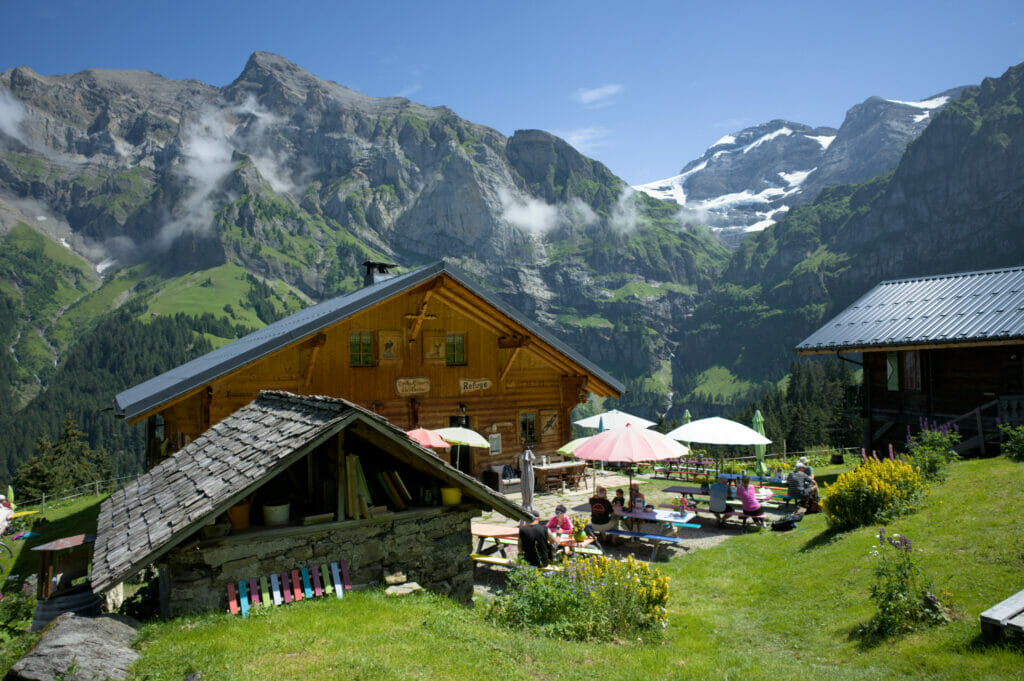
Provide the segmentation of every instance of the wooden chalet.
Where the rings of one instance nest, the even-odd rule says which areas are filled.
[[[158,567],[161,610],[164,615],[228,608],[230,589],[241,582],[254,585],[296,571],[324,574],[323,566],[344,562],[355,586],[407,580],[465,602],[473,596],[470,519],[489,509],[516,520],[530,518],[520,505],[447,464],[379,416],[345,400],[268,391],[221,420],[175,454],[106,499],[100,507],[92,566],[93,592],[107,592],[152,563]]]
[[[866,449],[885,452],[890,444],[903,448],[908,437],[923,428],[954,427],[961,433],[960,453],[990,454],[998,451],[999,423],[1020,424],[1024,419],[1024,266],[882,282],[798,345],[797,354],[860,354],[863,368],[862,412],[865,422],[863,445]]]
[[[315,305],[117,395],[115,413],[133,424],[145,420],[148,425],[147,465],[151,466],[190,443],[215,424],[254,399],[261,390],[284,390],[297,394],[342,397],[380,415],[403,430],[464,425],[490,439],[490,449],[475,448],[458,452],[459,468],[476,477],[505,464],[516,464],[525,444],[540,454],[550,454],[571,439],[570,411],[592,394],[616,398],[625,390],[621,383],[448,265],[439,263],[399,275],[389,274],[390,265],[368,262],[364,288]]]

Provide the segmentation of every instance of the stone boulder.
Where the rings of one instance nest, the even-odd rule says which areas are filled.
[[[83,681],[95,679],[126,679],[129,668],[140,655],[131,647],[137,633],[127,618],[103,617],[89,618],[66,613],[54,620],[46,629],[32,650],[16,662],[4,677],[5,681],[54,681],[61,678],[70,681]]]

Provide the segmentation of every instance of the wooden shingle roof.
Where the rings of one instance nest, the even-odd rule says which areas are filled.
[[[353,427],[370,436],[384,450],[451,486],[461,488],[465,497],[511,518],[528,519],[524,508],[459,471],[409,439],[405,433],[377,415],[343,399],[318,396],[301,396],[279,391],[262,391],[256,400],[215,425],[190,444],[102,502],[93,557],[92,584],[95,592],[104,592],[148,565],[281,471],[343,429]]]

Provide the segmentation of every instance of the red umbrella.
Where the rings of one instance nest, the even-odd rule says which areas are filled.
[[[659,432],[628,424],[624,427],[605,431],[591,437],[574,449],[571,455],[585,460],[611,462],[636,463],[681,458],[688,455],[689,450],[679,442]]]
[[[407,431],[407,434],[412,440],[425,447],[440,448],[450,448],[451,444],[445,440],[435,431],[423,428],[418,428],[413,430]]]

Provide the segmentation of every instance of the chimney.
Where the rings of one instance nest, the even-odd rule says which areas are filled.
[[[394,264],[382,262],[365,261],[362,265],[365,267],[364,283],[364,287],[372,285],[396,276],[390,272],[390,268],[397,266]]]

